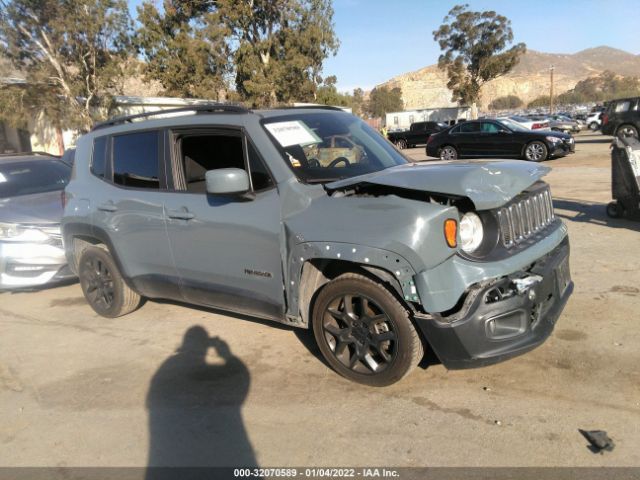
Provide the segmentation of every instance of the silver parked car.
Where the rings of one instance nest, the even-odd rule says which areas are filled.
[[[68,267],[62,244],[60,225],[63,209],[63,191],[70,178],[71,167],[57,157],[38,154],[14,154],[0,157],[0,289],[10,289],[39,286],[75,277]]]
[[[518,161],[412,163],[388,141],[357,117],[330,107],[253,111],[230,105],[212,105],[171,112],[171,117],[134,121],[167,113],[152,113],[117,119],[98,126],[77,141],[74,177],[66,188],[67,203],[63,220],[64,242],[70,265],[78,272],[83,293],[94,311],[109,318],[130,313],[140,306],[143,298],[166,298],[248,314],[313,331],[321,353],[337,372],[354,381],[377,386],[388,385],[402,379],[422,358],[423,348],[431,348],[448,368],[467,368],[501,361],[539,346],[549,336],[572,291],[567,228],[554,214],[549,186],[541,179],[550,169],[545,166]]]

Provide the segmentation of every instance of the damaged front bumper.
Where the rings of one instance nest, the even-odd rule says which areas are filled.
[[[499,362],[531,350],[544,342],[551,333],[557,320],[573,290],[569,267],[569,242],[567,236],[550,252],[540,258],[530,267],[496,279],[476,283],[467,290],[461,307],[454,314],[416,315],[416,323],[440,360],[448,368],[455,369],[477,367]]]

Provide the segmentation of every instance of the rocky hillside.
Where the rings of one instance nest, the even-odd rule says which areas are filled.
[[[570,90],[579,81],[607,70],[623,75],[640,76],[640,56],[608,47],[596,47],[573,54],[552,54],[533,51],[528,51],[512,72],[485,85],[482,92],[481,107],[485,107],[496,98],[508,95],[517,95],[526,103],[541,95],[548,95],[550,86],[549,66],[554,65],[555,69],[554,77],[555,93],[559,94]],[[413,72],[400,75],[382,84],[391,88],[399,87],[402,91],[406,109],[452,106],[451,93],[446,86],[446,74],[438,69],[435,64]]]

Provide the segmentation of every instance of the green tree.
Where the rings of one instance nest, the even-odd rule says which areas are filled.
[[[470,105],[479,99],[481,88],[484,83],[508,73],[519,61],[520,56],[527,50],[523,42],[506,49],[513,41],[511,23],[507,18],[492,11],[477,12],[468,10],[468,5],[457,5],[448,13],[439,29],[433,32],[434,38],[438,42],[443,53],[439,58],[439,68],[446,71],[448,76],[447,86],[453,93],[452,101],[456,101],[461,105]]]
[[[353,114],[361,117],[365,115],[365,110],[366,104],[365,106],[364,92],[361,88],[357,88],[353,90],[352,101],[352,108]]]
[[[325,105],[351,107],[352,103],[352,97],[348,94],[338,92],[336,85],[337,79],[335,76],[330,76],[324,79],[324,83],[318,87],[316,95],[316,102]]]
[[[557,104],[573,104],[604,101],[618,98],[640,96],[640,78],[632,76],[621,76],[609,71],[605,71],[599,75],[588,78],[580,81],[570,90],[557,96]]]
[[[88,129],[95,119],[103,118],[112,104],[112,96],[120,92],[127,67],[127,59],[131,51],[131,23],[126,2],[122,0],[0,0],[0,53],[9,59],[14,67],[26,76],[26,84],[1,87],[0,114],[15,124],[22,124],[42,113],[54,127]]]
[[[322,65],[327,56],[336,54],[339,43],[333,29],[333,11],[330,0],[217,0],[215,4],[221,22],[231,30],[231,43],[234,47],[235,81],[237,92],[253,106],[272,106],[279,102],[312,101],[321,80]]]
[[[397,87],[390,89],[385,86],[375,88],[370,92],[369,101],[367,107],[367,112],[373,117],[384,117],[386,113],[393,112],[402,111],[404,108],[401,89]]]
[[[230,49],[227,40],[229,32],[221,22],[212,2],[205,0],[165,0],[161,12],[156,6],[154,1],[148,0],[138,7],[138,20],[140,24],[136,34],[136,44],[146,60],[145,71],[145,80],[156,80],[160,82],[166,95],[190,98],[212,98],[217,100],[226,93],[225,76],[229,74]]]
[[[518,96],[514,95],[506,95],[508,96],[499,97],[495,99],[489,104],[489,108],[493,110],[504,110],[515,109],[523,106],[523,102]]]

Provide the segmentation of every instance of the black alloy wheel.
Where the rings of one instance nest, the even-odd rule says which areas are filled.
[[[350,380],[372,386],[385,386],[397,382],[409,373],[423,357],[423,344],[410,318],[410,313],[406,306],[385,286],[381,282],[358,273],[345,273],[328,282],[319,292],[314,302],[312,314],[312,328],[318,347],[329,365],[339,374]]]
[[[336,359],[347,368],[358,373],[368,375],[382,372],[392,364],[397,355],[397,338],[392,320],[374,300],[363,295],[346,294],[335,297],[324,310],[322,325],[325,338]]]
[[[78,263],[78,275],[83,293],[87,301],[94,311],[100,315],[109,318],[119,317],[135,310],[141,305],[143,300],[140,295],[131,289],[124,280],[113,258],[107,249],[100,246],[91,246],[83,250]]]
[[[84,291],[87,299],[92,306],[94,305],[101,310],[107,311],[113,306],[114,300],[114,281],[111,272],[103,260],[95,256],[85,259],[81,267],[81,275],[83,279],[84,287]]]

